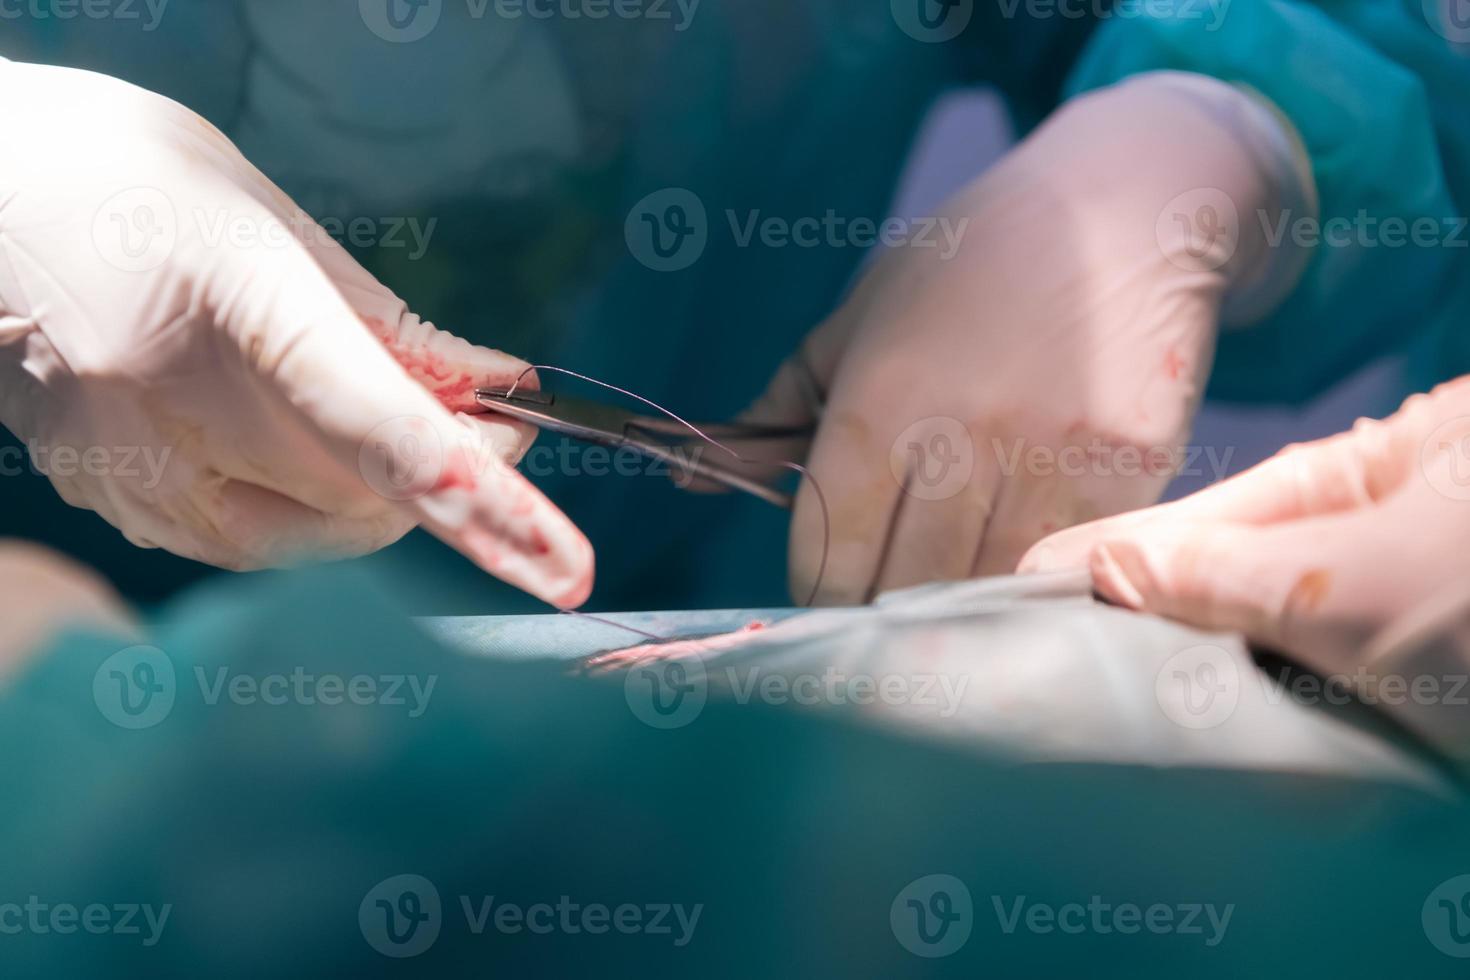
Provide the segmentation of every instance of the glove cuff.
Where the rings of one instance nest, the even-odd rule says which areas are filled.
[[[1178,71],[1155,71],[1132,77],[1122,85],[1165,92],[1188,101],[1226,137],[1246,166],[1232,175],[1228,168],[1213,175],[1220,187],[1198,191],[1201,200],[1208,201],[1208,190],[1216,190],[1237,206],[1235,251],[1221,268],[1228,281],[1220,312],[1223,329],[1238,329],[1263,320],[1293,292],[1310,259],[1311,251],[1293,244],[1293,236],[1282,233],[1288,223],[1318,217],[1317,195],[1308,153],[1294,127],[1271,102],[1255,90],[1201,74]]]
[[[1262,260],[1249,269],[1243,269],[1231,285],[1221,306],[1222,329],[1236,329],[1260,322],[1277,309],[1295,289],[1311,260],[1311,250],[1294,244],[1291,236],[1281,234],[1287,223],[1303,220],[1315,222],[1320,218],[1319,201],[1309,155],[1299,134],[1284,114],[1262,94],[1244,85],[1237,87],[1243,109],[1232,118],[1232,125],[1246,150],[1255,158],[1272,191],[1269,204],[1252,216],[1259,226],[1255,229],[1266,239]]]

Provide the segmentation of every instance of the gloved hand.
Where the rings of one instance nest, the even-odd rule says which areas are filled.
[[[1297,655],[1310,666],[1324,671],[1343,669],[1376,633],[1449,588],[1463,595],[1470,527],[1470,376],[1411,398],[1387,421],[1360,421],[1351,431],[1321,441],[1290,447],[1254,468],[1182,500],[1064,531],[1037,544],[1020,564],[1022,572],[1090,565],[1098,592],[1118,604],[1175,618],[1204,628],[1236,630],[1276,650]]]
[[[23,440],[69,504],[97,511],[132,541],[229,568],[256,568],[308,555],[357,555],[385,546],[419,522],[493,574],[563,607],[583,603],[591,587],[592,550],[580,531],[510,467],[527,446],[528,432],[504,421],[467,417],[476,384],[509,384],[527,368],[516,358],[474,346],[418,320],[200,117],[161,97],[94,73],[0,62],[0,420]]]
[[[1160,72],[1075,99],[941,211],[944,220],[962,236],[957,254],[908,244],[886,252],[835,314],[812,333],[743,418],[778,424],[820,423],[807,463],[831,507],[831,554],[818,598],[829,603],[860,602],[877,591],[932,580],[1009,572],[1028,546],[1052,530],[1153,502],[1171,477],[1211,363],[1216,328],[1227,293],[1240,323],[1262,315],[1290,288],[1290,255],[1269,248],[1257,211],[1270,217],[1303,193],[1305,164],[1294,158],[1289,134],[1268,109],[1229,85],[1199,76]],[[809,483],[799,491],[791,533],[792,595],[806,597],[819,568],[823,538],[821,509]]]

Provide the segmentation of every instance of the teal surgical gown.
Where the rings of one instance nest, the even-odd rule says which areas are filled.
[[[743,230],[764,218],[882,219],[922,116],[940,94],[961,85],[995,85],[1022,135],[1066,96],[1159,68],[1201,72],[1256,90],[1294,125],[1310,163],[1320,218],[1433,220],[1433,241],[1387,245],[1377,239],[1318,246],[1288,299],[1264,321],[1222,335],[1211,393],[1228,398],[1299,401],[1382,352],[1411,351],[1421,385],[1470,369],[1470,250],[1459,214],[1470,191],[1469,31],[1442,7],[1413,0],[1305,3],[1259,0],[1108,3],[1071,0],[708,0],[607,6],[434,0],[189,2],[132,5],[136,17],[56,16],[0,1],[0,55],[98,69],[163,93],[200,111],[424,317],[475,341],[632,388],[690,417],[726,418],[752,399],[781,358],[839,302],[865,257],[850,241],[770,248]],[[589,475],[586,457],[541,454],[531,475],[587,532],[599,552],[598,607],[771,606],[785,599],[785,514],[755,499],[683,494],[656,473]],[[138,553],[95,517],[67,511],[40,477],[8,481],[4,531],[45,540],[99,567],[136,599],[156,599],[204,570],[168,555]],[[468,613],[533,608],[421,534],[373,557],[422,611]],[[703,213],[670,210],[688,191]]]

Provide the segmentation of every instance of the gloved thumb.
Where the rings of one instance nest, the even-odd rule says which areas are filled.
[[[210,284],[216,294],[207,298],[254,374],[285,400],[338,463],[357,472],[373,492],[410,510],[425,527],[492,574],[564,609],[582,604],[592,590],[593,552],[583,534],[553,505],[512,468],[469,416],[457,416],[401,366],[367,327],[307,247],[293,240],[288,246],[237,253],[241,275],[215,277]],[[513,378],[471,379],[478,384],[509,383]]]
[[[740,421],[749,423],[787,426],[814,425],[820,417],[825,401],[829,378],[818,374],[818,370],[811,362],[807,347],[804,345],[780,365],[764,392],[738,417]]]

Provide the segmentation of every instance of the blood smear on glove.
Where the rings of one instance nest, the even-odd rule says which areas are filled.
[[[592,384],[636,400],[683,426],[706,443],[724,452],[737,462],[747,465],[777,465],[797,473],[811,485],[820,506],[823,524],[823,545],[817,574],[810,594],[804,605],[812,605],[820,589],[825,572],[830,544],[830,518],[825,495],[815,478],[806,467],[793,461],[747,458],[741,456],[729,447],[715,439],[689,421],[649,399],[634,392],[577,372],[549,365],[533,365],[525,370],[509,388],[508,395],[513,395],[526,376],[533,372],[550,371]],[[579,615],[622,628],[656,640],[664,639],[634,628],[565,608],[562,612]]]
[[[361,317],[364,323],[394,359],[409,375],[438,399],[446,408],[456,412],[473,412],[479,409],[475,394],[477,379],[469,372],[451,365],[441,356],[425,348],[404,346],[382,320],[375,317]]]

